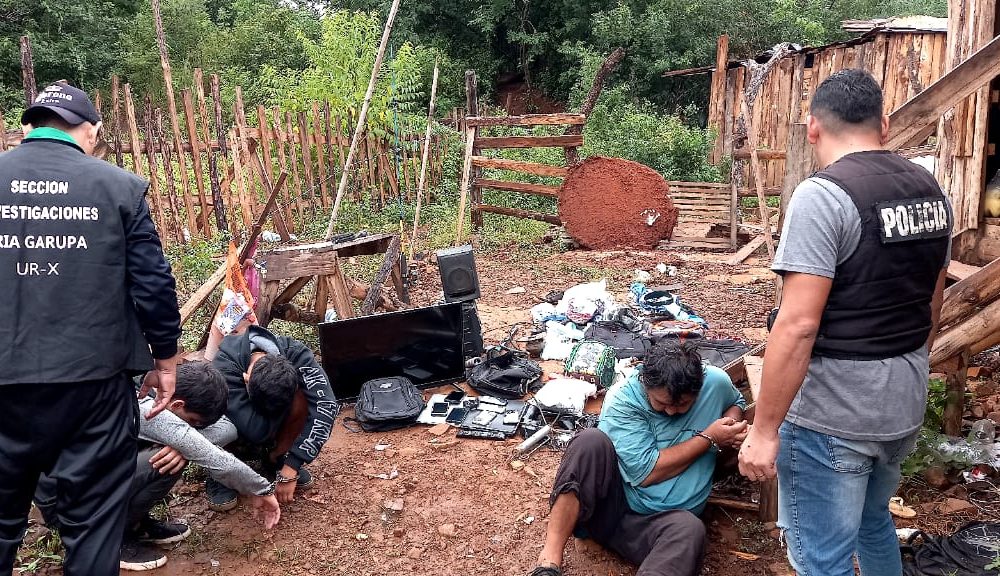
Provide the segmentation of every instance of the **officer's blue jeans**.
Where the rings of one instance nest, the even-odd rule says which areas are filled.
[[[901,463],[913,449],[917,434],[893,441],[859,441],[842,439],[817,432],[785,422],[779,430],[781,445],[778,458],[779,496],[779,522],[787,547],[789,560],[799,576],[855,576],[853,559],[856,555],[863,576],[900,576],[902,570],[899,545],[887,504],[898,488]]]

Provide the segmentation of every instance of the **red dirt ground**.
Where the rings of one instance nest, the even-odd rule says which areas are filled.
[[[669,239],[677,220],[677,211],[668,195],[668,185],[660,174],[648,167],[628,160],[602,157],[590,157],[572,169],[564,181],[559,196],[559,214],[568,234],[583,246],[592,249],[604,249],[620,247],[653,248],[663,239]]]
[[[507,464],[515,442],[457,440],[452,432],[436,439],[422,426],[386,433],[351,433],[338,424],[328,445],[311,468],[317,479],[316,488],[283,509],[282,521],[275,530],[265,531],[253,520],[243,502],[234,512],[219,514],[207,510],[200,481],[181,484],[168,505],[169,515],[191,523],[193,535],[169,552],[169,564],[151,575],[223,574],[229,576],[298,575],[312,576],[423,575],[521,575],[531,568],[542,545],[546,524],[548,492],[561,456],[552,450],[538,450],[517,472]],[[773,300],[773,285],[758,259],[736,267],[719,263],[726,255],[653,251],[568,252],[522,251],[510,250],[481,255],[477,263],[484,295],[479,306],[487,341],[495,342],[505,337],[511,324],[528,320],[527,310],[550,290],[563,290],[575,284],[607,277],[610,291],[623,298],[636,270],[652,271],[659,262],[677,267],[676,277],[656,276],[651,284],[680,284],[680,296],[711,323],[713,335],[759,343],[763,337],[763,319]],[[723,576],[789,576],[789,569],[777,542],[751,513],[708,507],[705,518],[710,534],[704,574]],[[635,567],[589,543],[573,541],[567,547],[565,570],[569,576],[634,576]],[[941,493],[916,483],[900,492],[922,512],[914,522],[899,522],[937,532],[953,528],[962,517],[935,515],[926,503],[942,498]],[[423,262],[413,294],[414,305],[430,304],[439,297],[440,284],[436,266]],[[403,499],[403,511],[391,514],[384,509],[385,500]],[[398,477],[387,481],[376,477],[396,469]],[[59,574],[58,568],[43,568],[40,573]],[[514,287],[525,287],[525,293],[507,294]],[[381,452],[374,449],[379,443],[391,445]]]

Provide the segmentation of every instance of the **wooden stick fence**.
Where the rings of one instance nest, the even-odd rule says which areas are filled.
[[[218,76],[212,74],[207,87],[202,70],[195,70],[194,85],[177,91],[176,107],[158,108],[149,97],[141,97],[116,76],[111,78],[110,93],[94,93],[95,102],[101,102],[104,124],[103,136],[108,146],[107,160],[151,180],[147,200],[164,245],[247,231],[262,208],[268,191],[256,171],[254,156],[258,156],[273,182],[282,171],[290,175],[277,200],[277,210],[290,232],[295,233],[314,218],[325,218],[333,202],[350,143],[350,131],[357,119],[332,112],[329,102],[314,102],[295,112],[260,106],[245,110],[241,88],[235,87],[235,101],[229,109],[224,108]],[[367,200],[377,209],[401,200],[405,203],[416,202],[424,135],[421,127],[412,126],[412,132],[397,136],[365,133],[348,179],[346,196],[356,202]],[[448,150],[446,138],[435,136],[429,141],[427,187],[430,191],[444,179],[443,163]],[[20,143],[19,129],[9,125],[11,117],[0,112],[0,152]]]

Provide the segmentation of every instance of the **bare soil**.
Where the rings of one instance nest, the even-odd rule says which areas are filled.
[[[661,175],[651,168],[629,160],[600,157],[591,157],[571,169],[561,188],[559,196],[559,214],[568,234],[583,246],[592,249],[604,249],[620,247],[653,248],[662,240],[669,239],[677,220],[677,211],[668,193],[668,184]]]
[[[558,451],[539,450],[517,471],[508,464],[515,441],[458,440],[451,431],[437,438],[422,426],[386,433],[351,433],[338,424],[329,443],[311,468],[317,480],[315,488],[286,507],[277,529],[266,532],[254,521],[243,501],[235,511],[221,514],[208,511],[201,482],[189,481],[178,487],[168,507],[170,516],[190,522],[194,534],[169,552],[169,563],[152,574],[167,576],[186,574],[348,576],[395,574],[447,575],[524,574],[532,567],[541,548],[546,527],[548,492],[560,459]],[[542,249],[535,252],[498,251],[477,259],[483,294],[479,308],[488,342],[504,340],[513,324],[529,321],[528,309],[550,291],[562,291],[577,283],[607,278],[610,290],[623,299],[637,269],[649,272],[661,263],[676,267],[676,276],[654,275],[652,285],[680,285],[680,297],[710,322],[712,336],[737,338],[753,345],[764,340],[764,319],[774,297],[770,274],[755,257],[739,267],[720,263],[727,256],[698,253],[625,251],[552,253]],[[724,576],[787,576],[791,573],[771,526],[761,525],[753,512],[740,512],[709,506],[704,518],[710,532],[704,574]],[[916,526],[934,533],[945,533],[972,516],[996,519],[995,509],[982,507],[979,514],[936,515],[934,505],[944,494],[918,481],[906,484],[900,493],[921,512],[914,521],[897,521],[898,526]],[[571,541],[567,548],[564,571],[571,576],[632,576],[636,568],[590,542]],[[418,281],[412,292],[414,305],[428,305],[440,299],[440,280],[435,265],[426,261],[418,265]],[[718,489],[728,496],[750,501],[754,488],[733,476]],[[391,510],[396,499],[402,499],[402,511]],[[518,286],[526,289],[523,293],[507,293]]]

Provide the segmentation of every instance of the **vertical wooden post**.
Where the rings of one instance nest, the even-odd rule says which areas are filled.
[[[156,141],[161,151],[167,188],[167,196],[170,207],[171,214],[170,227],[178,243],[186,243],[186,239],[183,233],[183,227],[180,220],[180,211],[178,207],[176,185],[174,178],[170,148],[166,143],[165,132],[163,126],[163,116],[161,108],[156,108],[155,113],[155,119]]]
[[[723,131],[723,117],[725,106],[725,96],[729,46],[729,35],[723,34],[718,38],[715,68],[711,78],[711,89],[709,103],[708,129],[715,131],[715,143],[710,158],[711,163],[716,164],[722,160],[724,144]]]
[[[200,120],[200,138],[204,140],[209,166],[209,178],[213,209],[215,215],[216,227],[220,234],[231,237],[225,211],[225,204],[222,198],[218,167],[217,155],[211,141],[210,123],[207,108],[203,76],[201,68],[195,68],[194,77]]]
[[[214,74],[210,77],[211,91],[213,102],[217,141],[223,161],[224,167],[227,155],[227,143],[226,132],[222,119],[222,111],[219,76]],[[226,213],[226,205],[222,196],[221,186],[218,187],[218,192],[213,184],[213,201],[217,225],[221,231],[228,233],[230,238],[235,238],[235,232],[228,221]],[[218,181],[217,172],[214,180]],[[210,156],[210,164],[212,161],[212,156]]]
[[[753,178],[757,195],[762,226],[769,257],[773,260],[775,252],[774,242],[771,233],[771,227],[766,197],[763,190],[763,176],[757,151],[758,139],[755,125],[752,119],[752,115],[744,98],[741,102],[741,109],[747,132],[747,146],[750,151],[750,159]]]
[[[300,224],[305,222],[305,214],[302,199],[302,184],[299,176],[298,163],[298,157],[294,134],[293,126],[290,112],[285,112],[284,117],[286,128],[287,139],[289,146],[289,154],[292,171],[293,179],[295,186],[290,192],[295,203]]]
[[[124,86],[125,106],[126,118],[129,131],[130,145],[133,164],[133,172],[141,177],[145,175],[141,167],[141,163],[139,159],[141,156],[141,148],[133,99],[132,98],[130,84],[126,83]]]
[[[7,151],[6,134],[6,126],[2,111],[0,111],[0,152]]]
[[[307,127],[307,123],[306,116],[304,111],[299,111],[297,117],[305,180],[305,187],[309,195],[308,199],[309,205],[314,215],[317,207],[316,198],[316,182],[314,178],[312,166],[311,135]]]
[[[169,237],[166,222],[166,211],[162,203],[162,196],[160,192],[157,165],[153,125],[151,96],[147,95],[144,102],[143,119],[143,127],[145,138],[145,148],[149,171],[149,192],[147,196],[150,200],[150,208],[160,236],[164,241]]]
[[[416,202],[413,229],[409,246],[408,257],[412,262],[416,242],[423,196],[427,180],[426,180],[428,164],[431,146],[431,142],[435,110],[435,101],[438,82],[439,70],[438,63],[436,60],[432,80],[432,86],[421,162],[421,166],[416,195]]]
[[[122,148],[121,133],[121,114],[120,101],[119,97],[120,93],[119,77],[116,75],[112,75],[112,105],[114,117],[113,121],[110,125],[115,156],[116,164],[120,167],[124,167],[121,146]]]
[[[317,166],[317,174],[319,182],[320,192],[320,204],[325,209],[329,203],[329,198],[327,188],[327,170],[326,163],[327,155],[326,150],[327,140],[324,136],[323,119],[318,102],[313,102],[312,108],[313,136]]]
[[[481,170],[477,167],[472,167],[469,173],[469,187],[471,195],[471,216],[473,229],[478,231],[482,225],[482,214],[478,207],[482,202],[482,190],[475,184],[481,174]],[[477,75],[474,70],[467,70],[465,74],[466,94],[466,116],[479,116]],[[480,151],[474,145],[471,149],[471,155],[478,155]],[[474,138],[477,132],[465,130],[465,134]]]
[[[943,427],[945,435],[956,436],[961,436],[962,418],[964,410],[964,402],[968,372],[969,349],[965,349],[956,358],[956,364],[947,371],[946,394],[946,402],[943,419]]]
[[[20,36],[21,69],[22,73],[22,84],[24,92],[25,108],[29,107],[34,101],[37,95],[37,89],[34,71],[31,45],[29,36]]]
[[[400,0],[393,0],[384,29],[380,44],[373,67],[369,83],[358,119],[344,171],[338,189],[330,219],[325,236],[327,240],[334,235],[337,217],[344,192],[347,186],[347,174],[353,162],[357,146],[357,141],[366,123],[368,112],[387,45],[395,17],[398,11]]]
[[[250,214],[251,220],[258,211],[257,208],[263,200],[259,198],[252,175],[249,171],[249,156],[251,153],[251,142],[246,123],[246,116],[241,86],[235,86],[234,117],[238,148],[234,154],[241,155],[240,160],[247,168],[247,184],[248,198],[250,202],[251,212]]]
[[[460,245],[463,237],[464,217],[465,208],[471,181],[473,148],[476,136],[476,127],[472,126],[466,129],[466,137],[465,150],[462,175],[460,186],[461,191],[459,208],[457,220],[455,246]]]
[[[285,137],[283,130],[282,130],[280,109],[276,106],[271,109],[272,115],[272,129],[271,133],[275,140],[280,170],[282,172],[288,173],[289,169],[284,145]],[[281,203],[284,213],[284,219],[287,225],[294,225],[291,209],[292,199],[290,192],[291,185],[285,185],[282,190],[283,199]]]
[[[189,229],[193,233],[199,228],[196,220],[190,196],[191,192],[187,174],[187,164],[184,158],[182,142],[177,109],[172,82],[172,75],[168,55],[160,8],[160,0],[151,0],[151,6],[153,11],[160,61],[162,69],[173,136],[174,149],[178,152],[178,160],[181,173],[179,174],[182,186]],[[200,224],[207,229],[207,222],[203,220]]]
[[[184,89],[182,93],[182,101],[184,109],[186,127],[191,148],[192,162],[201,211],[199,219],[207,239],[211,239],[213,235],[208,219],[210,208],[206,195],[203,169],[201,160],[202,148],[208,149],[211,145],[206,141],[201,143],[197,132],[195,111],[191,89]]]

